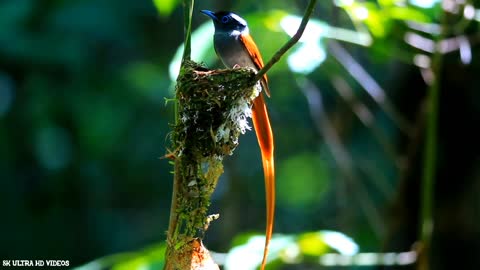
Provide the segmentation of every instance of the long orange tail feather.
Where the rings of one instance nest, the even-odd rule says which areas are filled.
[[[266,237],[262,262],[261,267],[262,270],[265,268],[269,245],[272,236],[274,220],[275,202],[275,181],[274,158],[274,146],[273,135],[265,102],[263,95],[261,94],[253,101],[252,116],[253,122],[261,152],[263,168],[264,172],[266,197]]]

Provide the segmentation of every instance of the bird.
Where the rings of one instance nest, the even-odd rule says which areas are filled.
[[[227,68],[242,67],[248,67],[253,69],[257,72],[265,65],[260,52],[256,44],[250,34],[246,21],[238,15],[232,12],[226,11],[213,12],[208,10],[202,10],[201,12],[211,18],[213,22],[215,30],[214,37],[214,48],[216,53]],[[265,268],[269,246],[273,231],[275,204],[275,178],[274,155],[274,145],[273,134],[264,97],[261,92],[253,101],[252,110],[252,119],[258,142],[261,151],[262,163],[264,173],[266,200],[266,226],[264,252],[261,267],[262,270]],[[270,93],[267,75],[264,75],[260,81],[263,92],[270,98]]]

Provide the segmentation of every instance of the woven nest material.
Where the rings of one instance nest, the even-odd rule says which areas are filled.
[[[177,156],[186,155],[193,159],[212,158],[222,159],[226,155],[231,155],[238,144],[238,137],[250,128],[247,119],[251,117],[251,105],[253,100],[261,92],[261,87],[254,81],[255,73],[252,69],[244,68],[221,70],[209,70],[191,61],[184,63],[178,82],[176,94],[178,105],[179,119],[175,128],[174,142]]]

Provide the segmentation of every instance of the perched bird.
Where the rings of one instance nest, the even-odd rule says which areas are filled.
[[[263,60],[257,46],[250,35],[248,26],[246,21],[235,13],[223,11],[215,12],[205,10],[200,11],[210,17],[213,21],[215,29],[214,40],[214,46],[216,53],[226,67],[231,68],[238,66],[241,67],[249,67],[254,69],[258,72],[264,65]],[[265,102],[263,95],[261,94],[253,100],[252,115],[253,123],[261,152],[265,182],[267,211],[266,216],[266,238],[261,270],[265,268],[266,260],[268,253],[268,248],[273,230],[275,202],[275,181],[274,158],[274,146],[273,135]],[[267,77],[265,74],[260,82],[263,90],[267,96],[270,96]]]

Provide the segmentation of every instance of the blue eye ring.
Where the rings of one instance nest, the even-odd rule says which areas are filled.
[[[229,16],[224,16],[221,18],[221,22],[224,23],[225,23],[229,22],[230,18]]]

